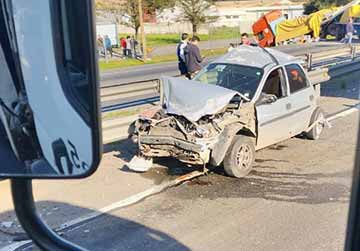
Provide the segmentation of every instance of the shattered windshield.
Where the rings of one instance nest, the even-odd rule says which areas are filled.
[[[210,64],[199,73],[194,79],[203,83],[216,85],[224,87],[241,93],[248,98],[252,99],[255,93],[262,78],[263,74],[263,70],[260,68],[246,66],[240,65],[228,64],[214,63]]]

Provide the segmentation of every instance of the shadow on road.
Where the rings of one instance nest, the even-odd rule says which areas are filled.
[[[61,231],[62,237],[88,249],[88,250],[97,251],[142,250],[191,250],[169,235],[160,231],[148,227],[133,221],[118,217],[109,214],[105,214],[95,219],[79,225],[73,226]],[[68,204],[51,201],[42,201],[37,203],[37,207],[39,212],[48,224],[53,227],[57,227],[64,223],[65,219],[69,220],[95,212],[96,211]],[[26,240],[27,238],[20,226],[19,227],[13,211],[0,214],[0,222],[5,223],[4,225],[1,225],[0,240],[0,247],[11,244],[15,240]],[[40,250],[34,247],[26,250]],[[4,227],[5,224],[9,227]]]

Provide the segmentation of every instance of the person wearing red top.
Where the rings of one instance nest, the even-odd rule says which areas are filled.
[[[123,50],[123,54],[126,58],[127,54],[127,43],[125,38],[123,36],[120,40],[120,43]]]

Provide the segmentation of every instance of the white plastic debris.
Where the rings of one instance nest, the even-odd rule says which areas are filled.
[[[7,228],[11,228],[13,224],[13,222],[9,221],[5,222],[3,222],[1,223],[1,227]]]
[[[128,166],[130,170],[137,172],[147,172],[153,165],[153,160],[152,158],[148,159],[142,158],[144,157],[134,156],[130,162],[126,165]]]

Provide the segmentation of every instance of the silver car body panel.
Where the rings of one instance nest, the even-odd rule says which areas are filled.
[[[214,130],[211,123],[206,125],[208,131],[211,126],[212,137],[197,138],[187,133],[185,129],[179,130],[169,127],[161,127],[157,121],[153,121],[149,131],[140,133],[139,138],[140,151],[147,157],[154,157],[171,156],[188,163],[199,164],[210,162],[215,165],[220,164],[226,152],[231,145],[235,134],[244,133],[249,136],[256,138],[256,150],[260,149],[287,139],[306,130],[310,123],[311,115],[316,108],[318,98],[313,87],[309,82],[309,86],[291,95],[285,65],[296,64],[302,68],[301,61],[294,57],[271,49],[265,49],[249,46],[242,46],[212,62],[222,64],[236,64],[263,68],[264,72],[262,79],[252,100],[247,100],[242,94],[222,87],[176,78],[162,78],[161,99],[161,104],[166,114],[180,124],[176,116],[183,116],[201,129],[204,125],[199,126],[198,121],[202,119],[205,115],[228,114],[220,119],[212,119],[217,125],[218,131]],[[272,103],[259,105],[257,104],[269,74],[277,68],[283,69],[286,95]],[[237,94],[242,97],[239,107],[230,113],[227,110],[229,103]]]

